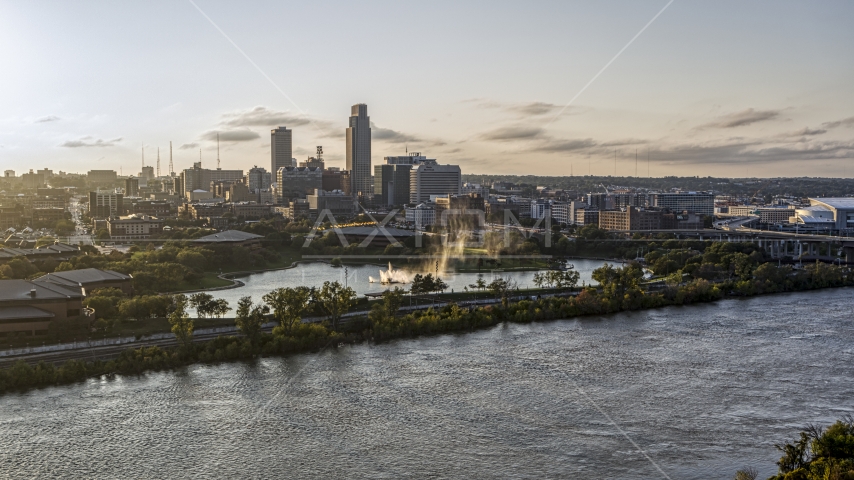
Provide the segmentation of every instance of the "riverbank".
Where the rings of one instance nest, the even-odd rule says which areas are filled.
[[[333,345],[383,341],[400,338],[482,329],[504,322],[525,323],[658,308],[667,306],[709,302],[731,297],[743,297],[783,291],[802,291],[822,288],[850,286],[854,281],[848,276],[827,277],[826,270],[800,272],[799,283],[770,289],[767,285],[732,281],[714,284],[699,279],[684,285],[670,287],[660,292],[645,292],[634,286],[615,281],[602,286],[601,290],[585,288],[577,296],[541,298],[510,303],[508,296],[504,298],[501,306],[493,306],[466,308],[452,303],[436,310],[418,311],[401,315],[393,302],[375,306],[368,316],[357,317],[335,330],[319,324],[302,324],[281,335],[262,334],[254,342],[239,336],[221,337],[209,342],[170,349],[147,347],[125,351],[116,360],[72,361],[58,367],[42,364],[33,367],[22,362],[0,372],[0,392],[79,381],[94,376],[120,374],[138,374],[145,371],[168,369],[200,362],[206,363],[313,351]]]

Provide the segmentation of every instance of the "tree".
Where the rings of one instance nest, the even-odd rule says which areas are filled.
[[[297,287],[295,288],[279,288],[263,296],[263,300],[272,308],[274,316],[279,325],[273,332],[285,334],[292,332],[295,325],[300,322],[302,316],[309,304],[311,297],[311,290],[306,287]]]
[[[229,311],[232,310],[229,306],[227,301],[223,299],[215,299],[211,304],[209,310],[215,317],[220,318],[224,315]]]
[[[265,317],[269,312],[269,306],[262,304],[258,305],[254,305],[250,296],[244,296],[239,299],[236,314],[235,323],[240,332],[244,334],[253,344],[257,344],[259,338],[262,330],[262,327],[265,322]]]
[[[806,480],[847,479],[854,478],[854,418],[847,416],[825,429],[811,424],[803,431],[799,433],[799,438],[790,443],[775,446],[784,454],[777,463],[780,473],[769,480]]]
[[[393,318],[397,315],[402,303],[404,290],[399,287],[396,287],[392,290],[388,290],[383,293],[381,303],[374,304],[368,316],[372,323],[375,324],[384,320]]]
[[[356,297],[355,291],[349,287],[344,287],[338,282],[332,282],[326,281],[318,293],[318,299],[322,307],[330,317],[333,329],[337,329],[341,318],[350,308]]]
[[[189,296],[189,306],[197,311],[198,318],[204,318],[213,313],[212,309],[214,300],[213,296],[204,292],[198,292]]]
[[[443,292],[448,288],[448,284],[444,282],[444,281],[437,277],[432,281],[432,291],[439,293]]]
[[[538,288],[542,288],[546,282],[546,279],[544,275],[538,272],[536,273],[535,273],[533,277],[533,281],[534,285]]]
[[[207,265],[207,261],[204,255],[197,251],[186,249],[177,254],[176,259],[179,263],[187,267],[200,271],[204,271]]]
[[[425,277],[420,274],[416,274],[413,278],[410,287],[410,294],[418,294],[430,292],[429,288],[430,286],[427,281]],[[432,280],[432,276],[428,274],[428,275]]]
[[[193,320],[186,313],[187,299],[185,295],[177,295],[173,297],[173,308],[168,318],[169,324],[172,326],[171,331],[185,348],[189,348],[192,343],[194,324]]]
[[[511,280],[506,280],[501,278],[497,278],[488,285],[488,289],[493,292],[496,298],[501,298],[503,308],[507,308],[509,303],[509,295],[517,286],[515,281]]]

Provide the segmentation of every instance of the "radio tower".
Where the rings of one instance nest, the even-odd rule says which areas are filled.
[[[217,132],[217,170],[220,170],[220,148],[219,139],[219,135]]]
[[[316,149],[316,157],[318,161],[322,161],[323,159],[323,151],[322,146],[317,146]]]
[[[174,170],[172,152],[172,143],[170,140],[170,153],[169,168],[170,176],[174,176]]]
[[[142,165],[143,169],[145,167],[144,156],[144,142],[141,146],[142,158]],[[141,171],[142,173],[142,170]]]
[[[158,145],[157,151],[157,155],[156,172],[156,176],[159,177],[161,176],[160,163],[160,156],[159,151],[159,147]]]

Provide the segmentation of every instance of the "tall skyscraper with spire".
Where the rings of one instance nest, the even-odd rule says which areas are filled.
[[[284,167],[289,167],[293,166],[292,131],[286,127],[281,126],[271,131],[271,171],[274,178],[279,168]]]
[[[350,173],[353,194],[369,198],[373,192],[373,186],[371,176],[371,135],[370,118],[367,113],[367,104],[356,104],[351,107],[351,115],[349,119],[349,126],[346,130],[346,168]]]

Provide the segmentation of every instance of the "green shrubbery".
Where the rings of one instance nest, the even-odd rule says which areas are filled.
[[[226,336],[204,343],[192,343],[192,324],[184,310],[186,299],[182,296],[166,297],[173,331],[181,340],[181,347],[165,349],[146,347],[124,351],[116,360],[87,362],[71,361],[59,367],[47,365],[30,366],[20,362],[10,369],[0,370],[0,391],[71,382],[109,373],[132,374],[201,362],[214,362],[250,358],[260,355],[280,355],[313,350],[332,343],[391,339],[478,329],[491,326],[505,321],[522,323],[712,301],[731,295],[749,295],[770,292],[852,285],[854,280],[849,269],[818,263],[799,270],[767,264],[755,268],[751,279],[736,279],[713,283],[701,278],[670,282],[660,291],[646,291],[641,282],[643,272],[639,265],[632,264],[619,268],[607,265],[595,270],[593,276],[600,284],[599,288],[585,288],[574,296],[548,297],[511,303],[507,300],[512,291],[507,288],[502,295],[502,305],[470,308],[452,304],[439,308],[400,314],[404,291],[398,288],[384,294],[383,301],[375,304],[367,317],[354,319],[338,329],[338,321],[352,304],[355,293],[339,284],[327,282],[322,289],[278,289],[263,298],[272,308],[274,318],[279,324],[271,334],[259,333],[267,312],[265,305],[253,305],[249,298],[240,299],[237,324],[246,337]],[[298,320],[311,310],[325,312],[332,324],[304,324]]]

